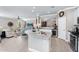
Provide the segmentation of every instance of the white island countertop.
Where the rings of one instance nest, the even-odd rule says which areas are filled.
[[[51,45],[51,37],[52,33],[51,30],[44,29],[40,29],[40,30],[36,32],[32,32],[32,30],[29,30],[25,32],[28,34],[28,47],[30,51],[37,51],[42,52],[46,52],[50,51]],[[40,33],[43,32],[42,34]]]

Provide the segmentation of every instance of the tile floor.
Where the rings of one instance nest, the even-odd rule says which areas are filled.
[[[1,43],[0,44],[0,52],[29,52],[28,49],[28,40],[26,39],[22,39],[20,35],[19,37],[16,37],[3,39]],[[52,48],[51,52],[72,52],[72,51],[68,43],[63,40],[55,38],[56,37],[52,37]]]
[[[28,50],[27,51],[28,44],[27,46],[28,42],[27,39],[22,39],[20,35],[19,37],[16,37],[3,39],[1,43],[0,44],[0,52],[27,52]]]
[[[52,48],[51,52],[73,52],[70,47],[69,43],[64,41],[64,40],[56,38],[52,38],[52,42],[51,45],[52,43]]]

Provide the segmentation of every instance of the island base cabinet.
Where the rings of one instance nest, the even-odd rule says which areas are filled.
[[[51,41],[50,40],[52,39],[48,38],[50,39],[40,39],[31,37],[31,38],[28,39],[28,44],[29,42],[28,46],[29,50],[33,52],[49,52],[51,48]]]

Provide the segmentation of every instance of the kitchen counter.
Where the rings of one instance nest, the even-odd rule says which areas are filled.
[[[79,32],[69,31],[70,33],[76,36],[79,36]]]
[[[53,27],[42,27],[42,29],[46,29],[51,30],[55,28]]]
[[[51,37],[52,33],[51,30],[41,29],[40,30],[36,32],[32,32],[32,30],[29,30],[25,32],[28,34],[28,46],[29,50],[35,52],[35,51],[42,52],[47,52],[51,50]]]

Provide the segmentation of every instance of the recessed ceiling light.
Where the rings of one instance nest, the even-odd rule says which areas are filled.
[[[51,8],[55,8],[55,6],[51,6]]]
[[[34,7],[33,5],[33,9],[36,9],[35,5]]]
[[[31,11],[34,12],[34,10]]]
[[[49,11],[46,13],[51,13]]]
[[[37,13],[36,16],[39,16],[39,13]]]

